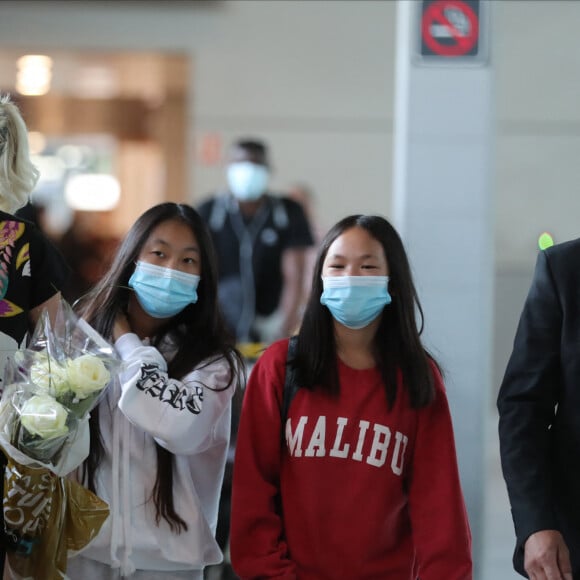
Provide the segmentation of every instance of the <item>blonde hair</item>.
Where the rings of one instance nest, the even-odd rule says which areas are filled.
[[[30,160],[27,128],[18,108],[11,100],[9,95],[0,95],[0,210],[10,213],[14,212],[25,205],[39,178],[39,172]]]

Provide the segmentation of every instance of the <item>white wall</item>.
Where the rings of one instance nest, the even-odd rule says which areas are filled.
[[[192,200],[196,201],[223,181],[221,168],[196,166],[196,148],[204,134],[218,132],[226,140],[245,133],[263,136],[271,143],[276,172],[274,185],[281,187],[298,178],[311,183],[319,195],[322,218],[327,226],[347,213],[356,211],[390,213],[395,1],[329,0],[138,1],[31,2],[23,0],[0,2],[0,47],[25,50],[74,49],[176,51],[190,55],[193,67],[190,118]],[[580,142],[580,53],[576,34],[580,24],[580,3],[566,0],[534,0],[494,2],[492,61],[497,75],[497,135],[495,193],[497,224],[495,235],[497,262],[502,267],[530,268],[535,256],[537,235],[546,228],[552,231],[558,241],[575,237],[578,231],[580,165],[577,161]]]
[[[276,171],[274,185],[280,188],[297,179],[310,182],[319,196],[320,213],[326,226],[351,211],[390,213],[395,1],[273,0],[118,2],[94,1],[52,2],[0,2],[0,48],[33,50],[70,49],[176,51],[190,55],[193,67],[190,118],[191,195],[194,202],[223,182],[222,168],[197,166],[196,147],[207,133],[219,133],[226,143],[238,135],[253,134],[265,137],[271,144]],[[535,257],[537,235],[546,228],[552,231],[558,241],[575,237],[578,231],[580,164],[576,160],[580,142],[580,53],[576,34],[580,23],[580,2],[560,0],[494,2],[492,61],[497,75],[497,133],[495,193],[497,223],[495,239],[498,266],[529,268]]]
[[[580,3],[572,1],[527,1],[520,2],[496,2],[496,40],[494,52],[497,75],[497,112],[498,116],[496,198],[497,215],[496,236],[497,263],[505,267],[533,267],[537,246],[537,237],[544,230],[551,230],[558,242],[580,236],[580,194],[580,50],[578,31],[580,24]]]
[[[317,196],[322,221],[326,227],[350,212],[373,212],[388,215],[390,210],[393,54],[395,2],[366,1],[259,1],[166,2],[96,2],[0,2],[0,47],[33,49],[166,50],[190,54],[193,67],[190,117],[192,201],[196,202],[224,182],[222,167],[195,166],[197,148],[205,134],[220,134],[226,144],[239,135],[261,136],[270,142],[275,169],[274,186],[281,188],[298,179],[311,184]]]
[[[496,216],[495,239],[496,269],[496,297],[494,360],[495,394],[507,362],[517,322],[527,291],[538,251],[537,240],[540,233],[548,229],[558,243],[580,236],[580,47],[577,32],[580,26],[580,2],[561,0],[528,0],[515,2],[494,1],[495,24],[493,58],[496,71],[496,101],[497,119],[495,195]]]
[[[222,31],[219,44],[197,53],[195,66],[197,101],[196,136],[217,131],[228,141],[239,135],[262,135],[271,143],[275,175],[274,186],[283,187],[294,180],[304,180],[312,185],[319,198],[320,215],[327,227],[345,214],[362,211],[388,214],[390,206],[394,4],[379,2],[259,2],[229,2],[226,18],[221,21]],[[207,169],[200,167],[195,180],[195,196],[202,196],[223,181],[221,168]]]

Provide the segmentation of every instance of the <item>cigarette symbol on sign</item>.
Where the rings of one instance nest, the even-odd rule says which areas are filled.
[[[466,37],[471,34],[471,27],[468,19],[462,12],[454,8],[447,8],[442,11],[442,20],[447,20],[447,22],[439,23],[434,22],[431,26],[431,33],[433,37],[440,38],[449,38]]]
[[[477,54],[479,29],[478,5],[473,9],[466,0],[437,0],[430,2],[423,1],[422,30],[422,53],[426,55],[432,55],[448,57]]]

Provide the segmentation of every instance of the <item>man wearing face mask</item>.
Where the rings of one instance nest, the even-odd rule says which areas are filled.
[[[238,140],[230,149],[227,170],[228,191],[216,195],[202,203],[198,210],[209,226],[218,255],[219,269],[219,300],[227,322],[239,342],[269,342],[291,334],[297,327],[307,247],[314,245],[310,226],[300,204],[288,198],[274,195],[269,191],[270,165],[266,146],[258,140]]]

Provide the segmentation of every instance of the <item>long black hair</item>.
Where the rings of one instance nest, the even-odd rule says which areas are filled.
[[[226,332],[217,301],[217,262],[212,241],[204,223],[198,213],[189,205],[167,202],[152,207],[138,218],[122,242],[108,271],[92,291],[80,299],[76,308],[82,317],[104,336],[111,339],[115,320],[119,312],[126,312],[130,296],[133,291],[128,284],[141,250],[153,230],[161,223],[170,220],[179,220],[190,227],[198,242],[200,253],[202,271],[198,289],[198,299],[168,321],[155,337],[156,346],[168,338],[177,348],[177,352],[168,365],[168,374],[173,377],[182,378],[203,360],[223,356],[229,364],[232,381],[229,388],[237,381],[239,386],[243,373],[243,364],[240,356],[234,347],[233,338]],[[156,520],[158,524],[162,517],[167,521],[173,531],[180,532],[188,527],[175,511],[173,501],[173,454],[156,444],[157,460],[157,477],[151,496],[156,506]],[[90,489],[95,492],[95,474],[104,454],[104,446],[100,434],[97,408],[91,414],[90,424],[91,438],[91,447],[89,455],[83,466],[83,477]]]
[[[374,357],[384,382],[389,408],[394,404],[397,394],[398,375],[401,374],[402,383],[408,391],[412,407],[417,408],[428,405],[434,399],[434,379],[430,361],[437,364],[421,343],[420,337],[423,327],[423,313],[414,284],[409,263],[402,241],[393,226],[384,217],[372,215],[351,215],[341,220],[330,229],[321,243],[312,279],[312,290],[304,314],[297,340],[295,355],[288,363],[295,368],[300,385],[310,389],[321,389],[336,395],[340,390],[333,319],[329,310],[319,302],[323,289],[322,276],[323,264],[330,246],[338,237],[351,228],[362,228],[381,244],[389,266],[389,291],[392,297],[392,303],[383,309],[373,345]],[[418,327],[417,313],[421,322]]]

